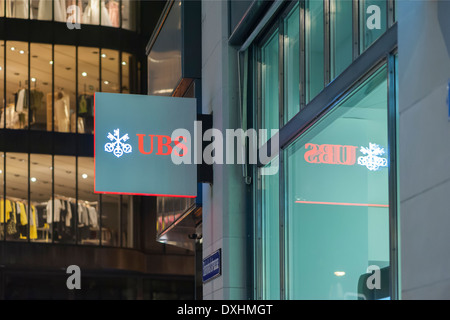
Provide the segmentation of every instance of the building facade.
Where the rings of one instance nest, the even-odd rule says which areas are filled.
[[[146,94],[147,80],[145,45],[164,5],[158,2],[122,1],[50,1],[46,0],[28,1],[7,0],[0,3],[0,95],[3,102],[1,118],[1,139],[0,190],[1,196],[0,273],[1,281],[0,298],[9,299],[163,299],[194,298],[194,255],[190,251],[157,243],[155,225],[157,204],[155,198],[94,193],[94,168],[93,139],[94,92]],[[72,265],[80,266],[82,290],[68,290],[66,269]]]

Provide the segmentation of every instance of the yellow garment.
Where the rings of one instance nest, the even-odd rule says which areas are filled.
[[[28,221],[27,214],[25,207],[25,206],[22,202],[18,202],[20,210],[20,224],[23,225],[27,225]]]
[[[5,223],[5,220],[4,220],[6,217],[6,223],[10,218],[10,214],[12,211],[11,201],[10,200],[6,200],[6,209],[5,206],[5,204],[3,199],[1,199],[0,202],[0,223]],[[6,210],[4,210],[5,208]]]
[[[32,205],[31,208],[31,218],[33,222],[34,223],[30,223],[30,239],[37,239],[37,234],[36,217],[36,210],[34,205]]]

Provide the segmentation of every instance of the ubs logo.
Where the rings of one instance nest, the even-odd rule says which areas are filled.
[[[383,167],[387,167],[388,163],[386,158],[382,157],[385,153],[385,150],[378,145],[373,143],[369,143],[369,147],[361,147],[360,152],[365,156],[356,157],[357,146],[323,144],[321,145],[309,143],[305,145],[306,151],[304,155],[305,161],[309,163],[316,163],[342,165],[346,165],[348,166],[357,164],[364,166],[371,171],[376,171]]]
[[[132,151],[132,147],[130,144],[124,143],[129,140],[129,138],[128,134],[123,135],[125,136],[120,137],[120,134],[119,129],[115,129],[114,131],[113,129],[114,134],[108,133],[107,137],[111,142],[105,144],[104,148],[106,152],[111,153],[113,153],[116,157],[120,158],[124,153],[131,153]]]

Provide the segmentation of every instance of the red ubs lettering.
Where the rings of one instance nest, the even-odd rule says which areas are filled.
[[[356,162],[356,152],[357,146],[338,145],[325,144],[321,145],[309,143],[305,145],[306,153],[304,154],[304,158],[307,162],[312,163],[336,164],[341,165],[354,165]]]
[[[155,155],[169,155],[173,152],[178,156],[184,156],[189,151],[186,145],[182,143],[187,141],[185,137],[181,136],[178,137],[173,141],[170,136],[162,135],[153,135],[137,134],[138,140],[138,146],[139,152],[145,155],[149,155],[153,153],[155,149],[156,151]],[[172,143],[183,151],[180,153],[176,148],[175,151],[171,145]],[[156,148],[153,147],[155,142]],[[151,137],[146,139],[146,136]]]

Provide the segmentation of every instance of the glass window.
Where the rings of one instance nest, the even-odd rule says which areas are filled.
[[[4,159],[6,154],[5,152],[0,152],[0,241],[4,240],[5,238],[6,225],[7,219],[6,221],[5,204],[5,192],[4,188],[5,170],[5,163]]]
[[[121,243],[121,247],[133,248],[133,213],[132,200],[132,196],[126,195],[122,195],[121,198],[121,238],[122,236]]]
[[[262,265],[262,299],[280,299],[280,250],[279,231],[280,227],[279,220],[279,177],[278,173],[275,175],[261,175],[261,186],[262,206],[261,211]]]
[[[305,100],[308,104],[324,87],[324,18],[323,1],[307,0],[305,3],[305,45],[306,49],[305,62],[305,69],[306,91]]]
[[[6,8],[6,17],[9,17],[23,19],[28,19],[29,15],[29,1],[27,0],[17,0],[13,1],[9,0],[11,1],[2,1],[0,5],[5,6],[1,9],[5,10]]]
[[[47,210],[47,206],[52,197],[52,155],[34,154],[30,154],[30,204],[31,208],[30,213],[30,240],[36,242],[51,242],[51,235],[48,221]]]
[[[356,89],[330,113],[323,118],[286,150],[286,163],[288,175],[286,202],[287,211],[285,224],[286,228],[286,274],[287,298],[292,299],[370,299],[362,288],[367,281],[359,282],[374,268],[389,268],[389,244],[388,171],[387,152],[388,148],[387,127],[387,72],[384,66]],[[389,286],[389,279],[381,279],[381,286]]]
[[[98,195],[94,193],[94,159],[87,157],[78,157],[78,188],[79,210],[87,211],[88,215],[88,223],[83,223],[83,221],[79,221],[78,226],[78,242],[82,244],[100,245],[100,221],[98,199]]]
[[[31,129],[38,130],[51,130],[52,96],[52,72],[53,68],[52,53],[52,46],[50,45],[35,43],[31,43],[30,46],[31,55],[30,60],[30,80],[30,119]],[[49,123],[46,122],[50,119]]]
[[[130,82],[131,78],[130,76],[131,72],[130,71],[132,64],[132,55],[128,53],[124,52],[122,52],[121,71],[122,69],[122,84],[121,93],[130,93],[131,84]]]
[[[31,19],[46,20],[50,21],[52,20],[53,10],[52,5],[53,7],[53,1],[51,0],[31,0],[31,10],[30,17]]]
[[[300,111],[300,46],[299,48],[300,38],[299,32],[300,28],[300,19],[299,4],[297,3],[295,7],[287,17],[284,22],[284,75],[285,77],[284,90],[285,100],[284,98],[285,110],[285,122],[289,121],[292,117]]]
[[[54,242],[71,243],[75,243],[77,219],[76,215],[78,214],[78,229],[80,229],[80,224],[85,224],[87,215],[85,210],[81,212],[76,207],[76,158],[72,156],[54,156],[54,202],[53,217],[50,221],[53,223],[50,228],[54,235]]]
[[[353,58],[352,24],[353,19],[352,16],[352,12],[353,2],[350,0],[330,0],[330,63],[331,79],[335,78],[345,69],[351,64]]]
[[[94,92],[100,91],[99,86],[99,62],[100,52],[98,48],[80,47],[78,49],[78,111],[79,120],[78,118],[78,133],[93,133]]]
[[[102,245],[107,246],[120,246],[119,230],[120,226],[120,195],[111,195],[102,195],[101,219],[102,227]]]
[[[360,44],[361,46],[360,51],[362,52],[367,49],[370,45],[386,31],[387,25],[387,0],[360,0]]]
[[[28,43],[22,42],[11,41],[6,43],[7,47],[6,53],[7,57],[6,67],[7,65],[7,72],[6,79],[7,83],[6,94],[6,128],[15,129],[25,129],[28,125]]]
[[[54,65],[55,69],[54,74],[54,93],[54,130],[58,132],[75,132],[75,119],[76,115],[75,108],[76,101],[75,92],[75,88],[76,84],[74,80],[76,77],[75,59],[76,55],[74,46],[54,45]]]
[[[0,41],[0,94],[1,110],[0,129],[5,127],[4,126],[4,120],[5,122],[4,111],[4,84],[5,68],[4,51],[5,41]]]
[[[119,52],[114,50],[105,49],[101,49],[101,60],[102,70],[101,74],[102,76],[101,91],[103,92],[120,93],[119,64],[120,66],[119,57]]]
[[[99,25],[100,23],[100,13],[101,9],[100,4],[100,0],[82,0],[82,23],[85,24]],[[104,7],[104,1],[102,1],[103,3],[102,10]]]
[[[27,240],[28,228],[28,185],[28,154],[24,153],[6,153],[6,203],[6,239],[20,241]]]
[[[122,28],[134,31],[136,31],[136,16],[138,1],[134,0],[122,0]]]
[[[278,28],[271,36],[267,42],[261,47],[261,85],[262,89],[261,124],[262,129],[279,129],[279,47]]]

